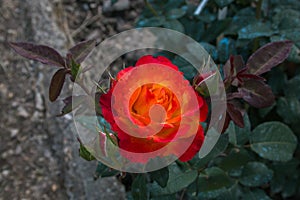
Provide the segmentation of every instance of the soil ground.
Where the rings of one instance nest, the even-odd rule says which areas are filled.
[[[77,0],[26,0],[22,1],[16,0],[0,0],[0,125],[0,199],[6,200],[23,199],[125,199],[125,189],[116,178],[104,178],[97,181],[93,181],[93,174],[97,163],[85,161],[78,156],[78,144],[72,133],[71,121],[70,116],[58,119],[55,115],[60,113],[61,103],[50,103],[48,99],[48,90],[49,80],[55,69],[53,67],[26,60],[14,53],[7,44],[8,41],[27,41],[50,45],[63,53],[68,47],[82,40],[94,38],[102,40],[119,32],[132,28],[143,5],[141,0],[128,1],[121,0],[117,6],[110,5],[111,1],[89,0],[85,1]],[[63,88],[66,95],[71,88],[67,85]]]

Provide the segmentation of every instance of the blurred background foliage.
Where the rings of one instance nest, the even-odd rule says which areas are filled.
[[[122,174],[127,191],[127,198],[137,200],[151,199],[155,200],[192,199],[244,199],[248,200],[265,199],[300,199],[300,193],[299,164],[300,154],[298,142],[300,134],[299,124],[300,120],[300,70],[299,66],[300,60],[300,4],[298,0],[288,0],[284,1],[276,0],[209,0],[198,16],[194,14],[200,1],[170,0],[150,0],[145,2],[145,8],[137,20],[136,27],[163,27],[175,30],[186,34],[201,44],[209,52],[222,73],[224,65],[231,55],[241,55],[244,60],[248,60],[249,56],[262,46],[270,42],[285,40],[290,40],[294,43],[287,60],[263,75],[274,94],[276,100],[273,105],[262,109],[255,108],[245,105],[244,122],[244,129],[231,122],[211,152],[205,157],[201,159],[197,156],[187,163],[177,162],[161,170],[145,174]],[[189,80],[196,75],[195,69],[178,56],[171,54],[167,56],[181,68]],[[115,175],[117,172],[110,170],[100,163],[95,173],[95,178]]]

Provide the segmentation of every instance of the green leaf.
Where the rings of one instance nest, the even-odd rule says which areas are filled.
[[[269,73],[268,85],[271,87],[274,94],[278,94],[277,95],[282,93],[282,91],[288,89],[288,87],[286,87],[287,77],[287,76],[283,71],[281,68],[277,67],[278,68],[273,68]]]
[[[165,15],[167,19],[171,20],[173,19],[177,19],[182,17],[186,14],[186,10],[182,9],[174,8],[176,9],[172,9],[168,11]]]
[[[66,74],[68,73],[66,69],[64,68],[57,70],[56,72],[53,76],[51,80],[50,86],[49,89],[49,98],[51,102],[55,101],[60,94],[64,84]]]
[[[249,141],[249,137],[251,130],[250,132],[251,127],[249,118],[247,113],[245,113],[244,116],[244,128],[241,128],[237,126],[232,122],[230,122],[230,124],[227,130],[225,131],[228,133],[229,137],[229,142],[232,144],[236,146],[240,146],[243,145]]]
[[[300,86],[299,88],[300,82],[300,75],[298,75],[288,81],[285,88],[284,89],[284,94],[288,97],[295,97],[299,99],[300,99]]]
[[[234,185],[226,190],[227,191],[223,193],[216,198],[216,200],[232,200],[239,199],[243,195],[241,190],[241,186],[236,183]]]
[[[286,179],[285,181],[286,177],[285,179],[284,175],[277,175],[275,173],[270,183],[270,188],[272,193],[277,193],[281,192],[284,186]]]
[[[282,123],[278,122],[266,122],[261,124],[254,129],[250,137],[250,141],[251,149],[263,158],[275,161],[287,161],[291,159],[296,148],[297,144],[297,139],[289,127]]]
[[[157,16],[159,17],[154,17],[150,18],[140,19],[137,23],[137,27],[158,27],[164,24],[165,22],[165,17],[161,16]]]
[[[219,60],[221,63],[225,63],[231,55],[233,55],[237,54],[235,45],[235,41],[232,39],[225,37],[218,43],[218,50]]]
[[[273,109],[275,107],[276,103],[272,104],[271,106],[264,108],[258,110],[260,117],[263,118],[267,116]]]
[[[190,80],[196,75],[197,71],[192,65],[183,58],[180,56],[176,56],[172,61],[177,67],[178,65],[179,71],[180,71],[184,73],[184,77],[188,80]]]
[[[300,122],[300,103],[298,99],[294,97],[285,98],[281,96],[277,102],[277,112],[282,118],[284,122],[289,124],[298,123]]]
[[[291,29],[296,27],[300,27],[300,15],[298,10],[288,9],[280,9],[280,10],[276,15],[272,17],[273,25],[274,26],[278,29],[280,30],[287,29]]]
[[[228,135],[226,134],[222,134],[219,138],[217,142],[213,148],[205,157],[201,158],[200,159],[200,160],[196,162],[193,166],[197,168],[201,168],[203,167],[217,156],[226,150],[226,149],[228,145]],[[201,149],[199,155],[200,156],[201,154]],[[213,137],[212,140],[214,140]]]
[[[243,28],[238,31],[239,39],[251,39],[264,36],[266,37],[270,36],[275,32],[271,30],[271,25],[269,24],[264,23],[260,22],[256,22],[256,23],[251,24]]]
[[[298,184],[296,182],[299,180],[296,178],[289,180],[284,184],[282,192],[282,196],[285,200],[286,199],[289,197],[290,197],[294,196],[297,191],[298,187]]]
[[[255,11],[254,9],[250,7],[246,7],[246,8],[239,10],[235,16],[233,17],[232,22],[229,26],[224,32],[224,34],[232,34],[237,35],[239,30],[248,25],[251,24],[255,23],[257,21],[255,15]]]
[[[215,46],[214,46],[210,44],[205,42],[202,42],[200,43],[202,47],[206,50],[209,55],[211,55],[212,59],[214,60],[218,59],[218,52]]]
[[[238,150],[232,150],[232,152],[220,162],[218,166],[222,169],[226,171],[228,171],[238,169],[242,166],[243,166],[248,163],[248,162],[252,160],[248,153],[245,149],[242,149]]]
[[[183,33],[186,31],[184,31],[184,27],[181,23],[181,22],[175,19],[171,20],[166,20],[163,24],[164,27],[170,29]]]
[[[218,5],[218,6],[222,8],[228,5],[234,1],[235,0],[214,0]]]
[[[159,2],[163,3],[163,9],[166,10],[177,8],[181,6],[185,3],[185,0],[165,0],[161,1],[161,0]]]
[[[160,187],[156,182],[150,185],[150,191],[151,197],[154,197],[164,195],[172,194],[177,192],[185,188],[193,182],[196,178],[198,174],[196,170],[194,170],[183,172],[175,165],[170,165],[169,168],[169,179],[165,188]]]
[[[30,43],[23,42],[19,42],[15,43],[14,42],[10,42],[9,44],[11,48],[15,50],[15,52],[24,57],[30,59],[41,62],[41,63],[60,67],[65,67],[65,62],[62,56],[54,49],[50,47],[43,45],[38,45]]]
[[[243,200],[270,200],[272,199],[268,196],[266,194],[263,190],[259,189],[255,189],[253,190],[249,191],[251,190],[246,191],[243,195]]]
[[[200,174],[198,182],[199,193],[198,197],[201,199],[214,198],[218,197],[221,194],[226,192],[228,188],[229,188],[234,185],[235,182],[227,175],[224,171],[217,167],[210,167],[212,168],[207,168],[204,172],[204,174]]]
[[[212,12],[208,9],[203,9],[203,10],[200,15],[195,16],[193,16],[197,19],[205,23],[210,24],[217,20],[217,18],[216,14]],[[195,6],[194,11],[196,8]]]
[[[215,39],[228,27],[231,22],[231,19],[223,19],[225,20],[220,20],[216,21],[213,23],[211,25],[206,31],[201,39],[202,41],[206,42],[210,42]]]
[[[148,199],[148,197],[147,184],[146,179],[144,174],[139,174],[134,180],[131,186],[131,190],[132,196],[134,200],[144,200]]]
[[[172,194],[155,197],[152,197],[151,200],[172,200],[176,199],[176,193],[174,194]]]
[[[249,162],[243,169],[242,174],[240,179],[240,183],[246,186],[251,187],[255,187],[263,185],[267,183],[271,180],[273,175],[273,171],[269,169],[268,168],[265,164],[258,162]]]
[[[96,180],[100,177],[109,177],[114,176],[120,173],[119,171],[113,169],[108,167],[100,162],[99,161],[96,169],[96,170],[94,174],[94,180]]]
[[[150,176],[152,180],[156,181],[162,188],[166,187],[169,177],[169,171],[168,167],[164,167],[164,168],[154,171],[150,172]]]
[[[95,157],[88,151],[84,145],[80,144],[79,153],[80,157],[84,158],[85,160],[90,161],[95,160]]]
[[[274,176],[271,182],[271,189],[272,193],[278,193],[282,191],[286,184],[285,183],[290,180],[294,178],[296,174],[298,177],[298,175],[297,171],[300,163],[300,161],[296,159],[293,159],[287,162],[276,162],[272,163],[272,169],[274,172]]]
[[[268,71],[272,68],[283,62],[288,56],[290,51],[293,44],[291,41],[277,41],[279,42],[275,42],[269,43],[265,45],[252,54],[248,60],[246,65],[249,69],[249,72],[253,74],[258,75],[262,74]]]
[[[293,45],[290,53],[287,59],[288,61],[298,63],[299,65],[300,61],[300,49],[295,45]]]
[[[76,63],[72,58],[71,62],[71,66],[70,64],[71,68],[71,74],[73,79],[75,80],[77,76],[78,75],[79,75],[81,71],[80,64]]]
[[[185,17],[185,18],[180,19],[180,20],[184,26],[185,32],[188,36],[192,37],[194,40],[199,41],[204,32],[204,23],[202,21],[196,20],[191,21],[190,19]]]

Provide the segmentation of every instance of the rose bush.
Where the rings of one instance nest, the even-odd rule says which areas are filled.
[[[133,71],[133,69],[150,64],[159,64],[159,66],[169,68],[173,71],[174,70],[179,74],[185,87],[191,87],[186,79],[185,81],[182,74],[178,69],[170,60],[162,56],[155,57],[148,55],[140,58],[136,63],[135,67],[129,67],[124,69],[118,73],[116,79],[112,80],[111,87],[108,92],[100,96],[100,104],[104,118],[109,122],[113,131],[117,133],[119,147],[125,151],[137,153],[146,153],[155,151],[164,147],[170,143],[173,143],[172,147],[164,155],[175,154],[182,161],[189,161],[199,151],[204,139],[204,132],[200,122],[204,122],[206,119],[208,111],[208,107],[204,99],[199,94],[195,93],[198,103],[196,106],[191,107],[187,113],[182,113],[182,109],[179,101],[174,93],[168,88],[162,85],[155,83],[151,83],[145,84],[136,89],[132,94],[129,101],[129,112],[127,118],[131,120],[134,124],[143,127],[149,125],[152,120],[154,120],[158,123],[162,124],[162,129],[154,135],[143,137],[136,137],[125,131],[117,124],[113,115],[113,110],[123,105],[116,102],[117,101],[122,101],[122,99],[117,99],[113,100],[113,93],[117,84],[121,81],[127,81],[122,79],[123,76]],[[200,115],[198,129],[195,134],[187,137],[195,137],[190,145],[185,143],[185,135],[180,138],[174,141],[173,140],[178,131],[182,117],[190,113],[197,111],[200,111]],[[155,118],[151,119],[150,115],[151,109],[155,105],[161,105],[165,111],[165,116],[152,116]],[[129,160],[137,162],[143,162],[148,161],[140,157],[131,158],[125,155]],[[185,145],[189,145],[186,151],[182,154],[178,149]],[[144,130],[140,129],[140,135],[142,136]],[[155,119],[156,118],[164,118],[162,119]]]
[[[184,163],[178,160],[170,165],[155,171],[140,174],[132,173],[123,173],[112,169],[99,161],[95,173],[95,178],[118,175],[127,190],[126,199],[143,200],[176,199],[300,199],[299,165],[299,150],[300,94],[299,89],[300,71],[296,66],[300,63],[299,24],[299,4],[297,0],[286,1],[284,5],[281,1],[217,0],[211,1],[205,6],[200,15],[195,15],[196,6],[191,1],[175,0],[152,0],[146,2],[146,7],[137,20],[137,27],[164,27],[184,33],[198,42],[207,50],[218,67],[223,79],[227,97],[226,122],[222,134],[210,153],[204,157],[194,156],[203,141],[203,129],[199,126],[188,148],[181,154],[171,151],[182,161],[193,159]],[[67,75],[73,82],[79,77],[77,83],[88,95],[75,95],[65,98],[61,116],[74,110],[82,111],[81,102],[86,105],[89,95],[97,101],[91,103],[91,108],[96,110],[101,127],[95,127],[93,117],[85,116],[81,120],[81,124],[97,133],[104,131],[100,138],[104,147],[108,138],[119,145],[120,149],[142,154],[165,147],[170,141],[174,141],[178,125],[184,118],[184,112],[178,113],[180,96],[173,95],[174,90],[162,84],[145,84],[135,90],[124,91],[131,94],[129,99],[124,100],[123,96],[116,98],[118,85],[122,84],[123,78],[150,63],[162,64],[183,79],[182,75],[193,84],[199,94],[209,97],[214,97],[201,82],[214,74],[206,74],[197,75],[197,71],[179,55],[175,55],[169,52],[159,52],[155,55],[163,55],[169,58],[147,56],[139,60],[134,67],[129,67],[119,72],[116,79],[112,81],[110,89],[107,94],[103,94],[101,81],[97,82],[100,90],[95,94],[82,85],[84,71],[80,71],[81,63],[88,54],[97,44],[94,39],[80,43],[69,49],[66,57],[61,56],[58,52],[48,46],[25,43],[10,43],[11,47],[19,54],[27,58],[59,67],[52,78],[49,90],[49,99],[54,102],[59,96]],[[151,138],[135,138],[139,135],[144,136],[143,131],[123,131],[116,122],[121,120],[113,109],[126,103],[127,113],[123,118],[137,124],[141,130],[153,122],[166,122],[161,130]],[[203,121],[207,113],[207,107],[202,97],[197,97],[200,101],[193,111],[198,110],[202,118],[196,121]],[[89,161],[96,159],[88,148],[81,144],[79,151],[82,158]],[[151,113],[154,105],[159,105],[166,110],[165,115],[159,115],[156,119]],[[118,138],[118,142],[104,129],[108,126],[106,119],[110,123]],[[192,56],[200,56],[198,52],[187,49]],[[181,40],[173,40],[171,44],[175,47]],[[136,162],[147,161],[135,157]],[[186,81],[183,85],[193,90]],[[151,77],[151,73],[146,73],[145,78]],[[144,80],[133,77],[135,81]],[[179,145],[184,145],[185,138]],[[158,73],[155,78],[163,76]],[[178,80],[173,79],[179,87]],[[104,154],[108,157],[113,154]],[[102,112],[99,106],[99,98]],[[106,152],[105,148],[101,151]]]

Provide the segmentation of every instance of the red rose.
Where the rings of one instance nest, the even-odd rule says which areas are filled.
[[[182,104],[174,93],[169,88],[162,84],[152,83],[142,84],[130,93],[129,104],[123,102],[123,94],[118,94],[118,97],[114,96],[117,85],[136,78],[137,80],[141,79],[129,74],[139,67],[151,64],[152,66],[159,65],[160,68],[168,69],[172,73],[176,73],[177,80],[172,84],[181,84],[177,87],[181,89],[183,94],[185,90],[191,90],[191,87],[180,71],[178,71],[178,67],[171,63],[171,61],[162,56],[155,57],[148,55],[140,58],[134,67],[128,67],[118,73],[116,79],[112,82],[111,87],[107,94],[100,95],[100,104],[104,118],[109,122],[113,131],[117,133],[119,147],[123,150],[135,153],[147,153],[155,151],[172,144],[164,153],[164,155],[177,155],[181,161],[189,161],[200,149],[204,140],[204,133],[200,123],[206,120],[208,109],[207,105],[202,97],[193,91],[196,98],[197,105],[194,106],[188,105],[190,97],[184,97],[186,102]],[[192,129],[189,123],[181,125],[182,120],[190,117],[194,112],[198,112],[200,116],[198,122],[196,122],[196,129]],[[143,127],[149,126],[149,124],[156,126],[155,124],[161,125],[159,131],[152,135],[145,135],[147,131]],[[150,159],[142,156],[138,156],[132,157],[124,155],[130,160],[136,162],[146,162]],[[176,134],[181,127],[187,132],[178,137]],[[149,74],[144,73],[144,77],[153,76],[149,66]],[[187,145],[184,152],[179,153],[178,149]],[[187,142],[186,138],[193,138],[192,142]],[[128,107],[121,111],[118,109],[122,107]],[[188,130],[196,130],[192,133]],[[186,112],[182,107],[187,108]],[[161,112],[162,107],[165,112]],[[132,124],[128,125],[129,120]],[[157,107],[152,107],[156,105],[160,105]],[[126,115],[119,114],[123,112]],[[152,131],[157,130],[154,127]],[[127,74],[128,78],[124,78]]]

